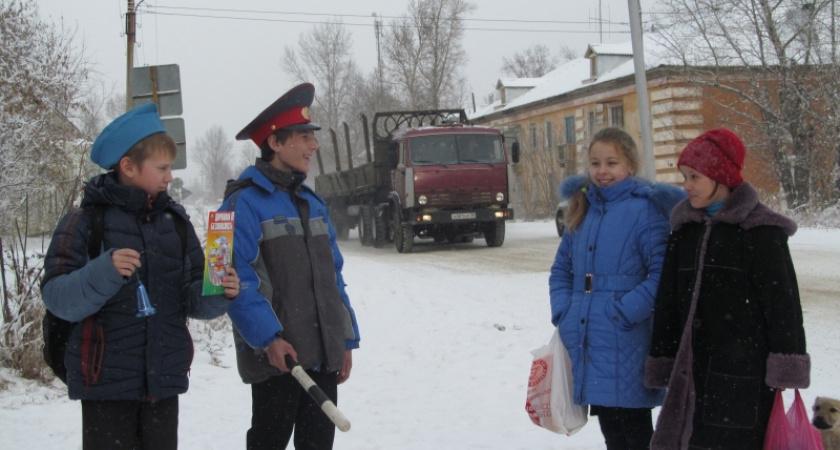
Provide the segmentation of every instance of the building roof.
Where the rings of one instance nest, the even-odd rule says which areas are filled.
[[[545,99],[573,92],[573,91],[631,75],[635,72],[633,58],[606,72],[596,79],[592,80],[590,60],[594,55],[632,55],[632,43],[628,42],[619,44],[589,44],[586,57],[578,58],[564,63],[542,77],[542,81],[530,90],[504,105],[498,99],[489,105],[482,106],[475,111],[468,111],[468,118],[472,120],[502,111],[538,102]],[[667,63],[662,57],[664,53],[661,47],[646,36],[644,42],[645,64],[648,69]],[[512,82],[504,86],[514,86]]]
[[[585,53],[584,57],[589,58],[591,54],[602,55],[608,55],[629,56],[633,56],[632,44],[629,40],[628,42],[616,44],[606,44],[602,43],[594,44],[589,44]]]
[[[545,80],[541,77],[539,78],[500,78],[497,83],[496,89],[500,89],[504,87],[511,88],[531,88],[536,86],[540,84]]]

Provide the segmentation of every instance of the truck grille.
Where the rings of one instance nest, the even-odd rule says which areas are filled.
[[[482,204],[490,204],[494,202],[492,192],[462,192],[456,193],[446,192],[444,193],[440,193],[428,194],[427,197],[429,200],[428,206],[447,206],[451,205]]]

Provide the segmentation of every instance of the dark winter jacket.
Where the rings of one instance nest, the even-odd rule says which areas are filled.
[[[649,348],[653,307],[668,233],[668,215],[672,206],[685,195],[681,189],[669,185],[649,183],[640,179],[628,178],[614,185],[602,189],[591,183],[585,193],[590,204],[584,221],[574,230],[567,229],[559,246],[549,279],[552,319],[572,360],[574,381],[574,400],[576,404],[632,408],[648,408],[660,405],[664,395],[664,390],[646,388],[643,384],[644,364]],[[567,198],[589,182],[587,177],[570,177],[562,184]]]
[[[653,339],[644,382],[651,387],[668,387],[668,394],[659,416],[651,449],[761,449],[774,395],[773,388],[806,388],[809,384],[810,359],[807,353],[798,286],[786,239],[796,231],[796,223],[761,204],[756,190],[746,181],[733,190],[720,210],[710,218],[703,210],[693,209],[687,199],[676,206],[671,217],[672,229],[656,304]]]
[[[204,259],[200,244],[183,208],[162,192],[153,203],[142,189],[119,184],[112,173],[93,177],[86,185],[82,207],[97,204],[105,207],[102,241],[103,252],[96,258],[89,261],[87,243],[91,228],[90,215],[79,208],[65,216],[56,228],[45,259],[45,275],[41,285],[42,297],[48,309],[59,317],[77,323],[69,339],[65,357],[69,396],[73,399],[98,400],[158,400],[186,392],[188,385],[188,373],[193,355],[192,340],[186,325],[187,316],[206,319],[221,316],[230,302],[222,296],[201,297],[201,288]],[[129,280],[122,277],[111,261],[113,250],[131,248],[141,253],[141,266]],[[144,284],[156,313],[142,318],[136,317],[138,279]],[[186,246],[182,245],[172,215],[179,215],[188,225]]]
[[[335,242],[336,237],[323,200],[303,183],[306,174],[281,172],[261,159],[256,164],[247,168],[236,182],[230,183],[222,210],[235,210],[234,259],[242,284],[240,293],[229,309],[229,315],[234,325],[239,373],[245,383],[257,383],[281,372],[270,364],[263,349],[280,335],[294,347],[300,364],[306,369],[319,368],[326,371],[338,371],[343,365],[346,350],[359,347],[358,328],[342,276],[343,258]],[[249,186],[236,192],[242,185]]]

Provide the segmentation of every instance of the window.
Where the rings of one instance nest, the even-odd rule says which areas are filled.
[[[589,111],[588,114],[588,126],[589,136],[591,137],[595,135],[596,129],[595,112],[593,111]]]
[[[611,106],[609,109],[610,118],[610,122],[611,126],[618,127],[624,127],[623,105],[618,105],[616,106]]]
[[[574,116],[568,116],[564,118],[565,126],[565,142],[568,144],[574,143],[576,140],[575,135],[575,131],[574,126],[575,128]]]
[[[552,147],[552,124],[550,121],[546,121],[548,122],[545,122],[545,147],[550,150]]]
[[[458,152],[459,161],[466,164],[479,162],[484,163],[504,163],[504,155],[502,151],[502,142],[500,136],[493,134],[465,134],[463,135],[456,135],[456,141]]]
[[[531,123],[529,127],[530,141],[530,146],[533,150],[537,148],[537,135],[536,124]]]

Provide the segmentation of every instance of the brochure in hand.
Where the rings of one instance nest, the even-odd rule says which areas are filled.
[[[227,268],[230,267],[233,249],[234,221],[234,212],[224,211],[210,211],[208,220],[206,253],[205,255],[206,263],[204,268],[203,295],[212,295],[223,294],[222,278],[226,273]]]

